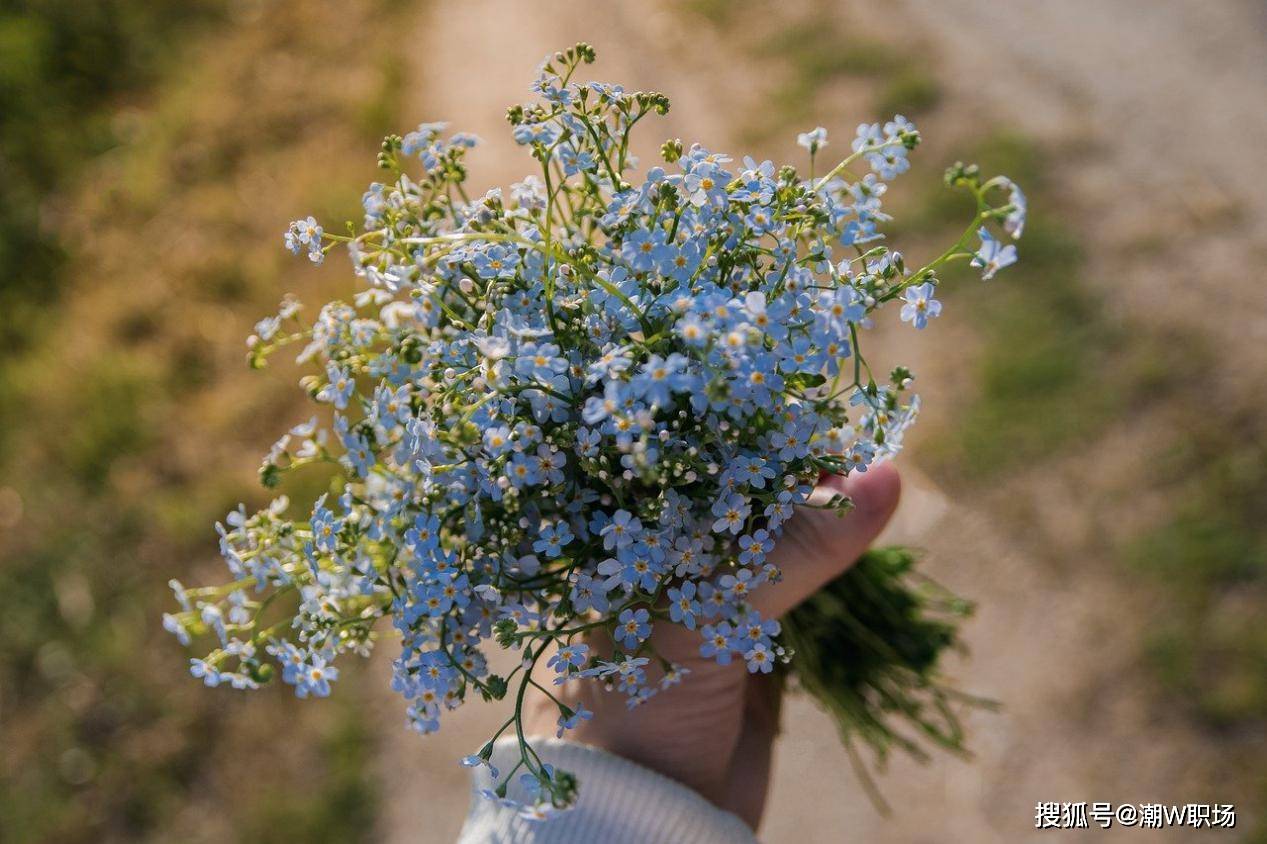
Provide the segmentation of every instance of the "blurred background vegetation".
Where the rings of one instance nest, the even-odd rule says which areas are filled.
[[[117,145],[125,128],[115,119],[119,105],[141,95],[153,84],[181,42],[223,15],[217,2],[108,2],[97,3],[41,2],[7,4],[0,18],[0,142],[0,183],[4,192],[0,212],[0,352],[7,360],[29,348],[46,324],[63,287],[60,272],[67,255],[57,231],[55,194],[71,182],[86,162]],[[7,390],[11,383],[5,378],[0,387]]]
[[[0,592],[0,841],[370,841],[376,801],[366,770],[372,741],[354,688],[332,706],[299,709],[283,696],[267,695],[249,708],[187,682],[185,656],[155,625],[171,599],[166,581],[214,565],[212,524],[240,500],[259,502],[250,464],[295,397],[240,389],[231,382],[243,367],[242,329],[280,297],[277,223],[289,210],[251,230],[237,209],[281,174],[279,151],[304,128],[325,120],[362,154],[396,123],[393,68],[380,57],[363,70],[365,85],[339,92],[333,78],[356,70],[348,44],[326,36],[338,19],[315,11],[298,24],[278,5],[195,0],[105,0],[91,3],[39,1],[7,5],[0,15],[0,454],[4,462],[0,507],[4,585]],[[329,211],[315,169],[281,196]],[[390,24],[392,9],[364,7],[347,11],[361,35]],[[240,430],[256,442],[237,453],[232,432]],[[310,159],[317,168],[328,151],[319,148]],[[231,49],[228,54],[209,54],[210,43]],[[294,727],[278,748],[283,723]],[[372,176],[371,160],[356,181]]]
[[[302,405],[288,368],[262,376],[245,371],[242,339],[287,289],[316,302],[346,284],[341,264],[301,273],[280,248],[280,230],[300,213],[335,221],[353,215],[381,134],[444,115],[422,113],[429,66],[400,34],[427,6],[382,0],[338,4],[233,0],[32,0],[0,4],[0,744],[0,841],[378,841],[386,796],[376,754],[399,733],[397,709],[377,706],[379,679],[348,672],[332,700],[302,707],[277,688],[250,697],[205,690],[185,674],[186,655],[158,627],[172,576],[189,582],[218,573],[212,523],[240,501],[257,506],[256,459]],[[1216,336],[1117,302],[1101,256],[1121,243],[1086,222],[1086,209],[1066,178],[1089,154],[1081,139],[1043,137],[1004,121],[955,118],[935,47],[873,33],[828,1],[795,3],[754,30],[746,25],[760,3],[698,0],[657,12],[667,28],[722,44],[762,79],[718,128],[732,146],[788,159],[792,134],[823,123],[841,147],[856,120],[902,111],[933,137],[899,198],[897,238],[915,250],[957,226],[963,209],[937,184],[940,168],[961,157],[1022,182],[1034,208],[1017,269],[989,287],[962,276],[947,288],[951,350],[925,363],[931,417],[911,456],[951,500],[970,500],[1030,562],[1064,578],[1107,572],[1104,618],[1123,629],[1120,679],[1140,702],[1132,715],[1182,732],[1185,744],[1228,766],[1218,779],[1194,764],[1185,785],[1192,801],[1242,801],[1245,840],[1267,840],[1252,811],[1267,798],[1267,410],[1235,379],[1216,376],[1232,363]],[[727,79],[726,65],[704,51],[660,83],[669,90]],[[621,50],[611,11],[594,11],[582,36],[606,52]],[[1133,236],[1130,248],[1154,257],[1175,231],[1159,224]],[[1085,483],[1066,519],[1050,479]],[[989,601],[989,585],[967,582],[959,590]],[[1063,799],[1151,799],[1127,792]],[[516,91],[530,68],[506,66]],[[1217,222],[1237,219],[1235,205],[1212,213]],[[1080,704],[1097,708],[1091,679]]]

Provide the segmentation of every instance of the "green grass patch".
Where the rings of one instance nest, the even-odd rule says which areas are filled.
[[[1162,681],[1210,726],[1267,728],[1267,625],[1263,624],[1267,598],[1267,422],[1256,408],[1232,415],[1212,414],[1194,421],[1181,440],[1157,462],[1156,477],[1150,480],[1174,490],[1175,505],[1171,517],[1129,543],[1122,554],[1133,568],[1154,576],[1164,587],[1169,604],[1160,624],[1150,637],[1149,656]]]
[[[795,22],[775,32],[762,45],[760,51],[761,57],[787,62],[802,79],[824,79],[843,76],[875,76],[895,72],[904,66],[906,59],[894,48],[878,40],[862,38],[845,33],[840,26],[824,15],[817,15]]]
[[[123,356],[103,358],[83,379],[72,398],[69,413],[73,414],[73,424],[47,433],[55,437],[49,448],[61,450],[60,458],[80,483],[96,491],[103,486],[110,470],[119,460],[140,452],[152,439],[145,415],[145,407],[151,403],[146,399],[156,388],[156,382],[144,368]]]
[[[313,789],[291,782],[266,784],[253,812],[242,821],[237,840],[250,844],[267,844],[278,840],[278,830],[284,830],[285,840],[312,842],[368,842],[378,840],[375,834],[378,790],[366,773],[372,766],[372,737],[366,713],[352,700],[354,690],[350,684],[365,681],[356,679],[361,672],[351,672],[344,685],[330,703],[339,707],[336,723],[320,741],[318,781]]]
[[[916,66],[909,66],[900,70],[886,82],[877,97],[875,105],[876,112],[880,115],[902,114],[909,116],[925,113],[938,105],[942,96],[942,91],[934,76],[924,68]]]
[[[872,97],[875,119],[886,118],[896,113],[917,116],[935,106],[940,101],[941,89],[919,56],[883,41],[854,34],[836,21],[835,13],[819,7],[808,15],[777,30],[752,51],[755,58],[770,65],[783,76],[779,84],[770,89],[765,107],[754,111],[756,122],[746,127],[742,133],[749,141],[759,142],[803,125],[808,129],[813,122],[827,123],[818,104],[819,93],[826,87],[844,79],[867,85]],[[869,115],[850,115],[851,119],[862,119]]]
[[[403,57],[395,53],[386,53],[379,59],[378,84],[374,92],[363,104],[357,118],[361,128],[368,136],[378,139],[389,133],[401,131],[400,105],[404,99],[407,70]]]
[[[1047,169],[1041,151],[1022,137],[1002,132],[985,142],[967,159],[979,163],[986,174],[1005,173],[1026,188],[1031,210],[1024,236],[1019,243],[1020,261],[989,282],[979,282],[975,271],[961,264],[946,274],[945,297],[972,316],[982,342],[975,364],[975,399],[952,427],[928,444],[927,453],[938,470],[969,481],[982,481],[1061,452],[1095,436],[1101,428],[1141,403],[1164,395],[1179,373],[1191,370],[1200,356],[1161,334],[1116,320],[1100,297],[1085,282],[1083,256],[1077,235],[1059,218],[1054,195],[1044,176]],[[940,188],[905,218],[908,229],[928,231],[960,224],[966,213],[964,196]]]
[[[701,17],[716,29],[723,30],[731,26],[734,20],[748,10],[751,5],[751,0],[686,0],[681,5],[682,10]]]

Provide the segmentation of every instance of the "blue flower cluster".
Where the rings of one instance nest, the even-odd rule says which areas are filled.
[[[517,701],[503,728],[520,732],[524,693],[541,690],[558,704],[560,734],[593,715],[529,680],[538,662],[556,681],[588,677],[637,705],[682,679],[683,671],[656,654],[654,629],[669,623],[699,631],[701,655],[767,673],[785,656],[777,624],[749,606],[750,594],[781,575],[768,556],[784,525],[807,500],[820,474],[858,472],[896,453],[919,408],[904,367],[879,384],[859,352],[859,335],[887,303],[901,301],[901,318],[921,328],[940,313],[937,268],[968,259],[989,277],[1016,258],[983,227],[992,222],[1019,236],[1025,213],[1024,196],[1005,178],[983,182],[972,168],[956,165],[947,181],[973,194],[978,208],[963,238],[934,261],[915,270],[883,243],[885,182],[904,171],[920,136],[905,118],[859,127],[851,152],[820,177],[671,141],[636,183],[629,132],[643,117],[669,109],[665,96],[571,79],[594,52],[584,43],[546,59],[533,88],[538,100],[509,110],[514,137],[540,165],[540,174],[472,199],[464,192],[465,158],[477,140],[432,123],[385,141],[378,162],[392,177],[364,194],[364,223],[347,236],[327,233],[311,218],[291,224],[285,244],[318,263],[335,244],[346,245],[361,285],[351,301],[325,304],[312,324],[302,324],[294,300],[259,325],[249,344],[255,365],[285,343],[304,342],[299,358],[318,367],[301,383],[331,421],[298,424],[272,448],[260,472],[270,487],[300,465],[327,464],[338,474],[334,490],[297,515],[286,498],[253,515],[235,511],[218,530],[231,584],[177,592],[182,608],[164,621],[177,636],[213,635],[219,646],[192,669],[208,685],[258,686],[276,671],[303,697],[328,695],[339,654],[364,653],[389,633],[401,643],[391,684],[407,701],[410,726],[426,734],[472,695]],[[529,748],[491,796],[508,801],[506,785],[519,770],[529,796],[516,804],[532,818],[570,806],[576,787],[569,775],[541,764]],[[512,648],[522,662],[505,678],[489,671],[487,651]],[[800,137],[813,162],[829,141],[821,127]],[[464,764],[488,764],[491,743]],[[590,649],[595,635],[610,636],[610,646]],[[980,228],[981,250],[964,245]]]

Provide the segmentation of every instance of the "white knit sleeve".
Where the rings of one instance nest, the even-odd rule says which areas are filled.
[[[659,841],[674,844],[757,844],[752,831],[737,815],[721,810],[687,787],[635,763],[590,746],[566,741],[534,739],[532,745],[544,762],[577,775],[580,793],[576,807],[548,821],[531,821],[519,817],[516,812],[478,794],[479,789],[495,787],[486,767],[473,768],[474,784],[471,804],[458,844],[654,844]],[[492,764],[502,771],[508,771],[519,757],[516,742],[503,739],[495,744]]]

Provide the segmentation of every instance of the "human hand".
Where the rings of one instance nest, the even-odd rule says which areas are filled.
[[[741,658],[725,666],[700,655],[701,634],[663,621],[656,626],[651,639],[660,656],[689,670],[687,680],[629,711],[620,692],[607,692],[591,681],[572,681],[563,685],[557,697],[570,705],[577,700],[595,715],[567,733],[567,737],[620,755],[687,785],[717,805],[736,814],[755,828],[763,811],[769,779],[772,744],[778,725],[779,685],[771,674],[749,674]],[[883,463],[850,478],[829,477],[820,484],[812,500],[824,500],[839,492],[853,499],[855,508],[843,517],[826,510],[802,508],[790,520],[768,559],[783,570],[781,582],[763,586],[754,592],[750,603],[766,618],[778,618],[851,566],[882,530],[896,507],[900,493],[900,478],[891,464]],[[558,708],[544,697],[529,719],[529,731],[537,735],[554,734]]]

